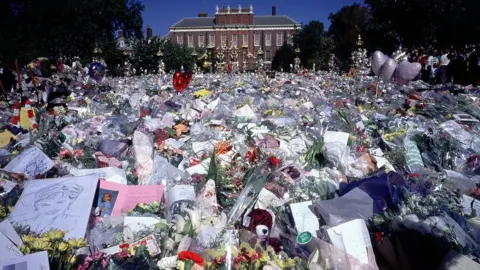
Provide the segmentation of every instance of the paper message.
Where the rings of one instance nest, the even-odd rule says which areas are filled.
[[[320,228],[319,225],[318,218],[312,211],[310,206],[312,206],[312,201],[304,201],[306,202],[294,203],[290,204],[292,214],[298,234],[299,233],[309,231],[313,236],[317,236],[317,232]]]
[[[107,181],[116,183],[121,184],[127,184],[127,179],[126,174],[124,169],[122,169],[114,167],[104,167],[106,168],[88,169],[75,169],[75,168],[70,171],[70,175],[71,174],[75,176],[83,176],[87,175],[94,174],[98,175],[98,177],[106,180]]]
[[[193,186],[185,185],[176,185],[171,188],[169,188],[167,193],[168,195],[167,201],[168,203],[168,209],[167,216],[170,221],[175,214],[181,215],[184,211],[185,207],[186,208],[192,209],[195,203],[195,199],[196,197],[195,192]]]
[[[6,260],[0,260],[0,269],[4,269],[7,270],[11,269],[32,270],[49,270],[49,260],[47,251],[44,251],[30,254],[20,257],[13,258]]]
[[[23,255],[14,243],[9,240],[3,233],[0,233],[0,262],[7,260],[18,258],[18,257],[22,257]]]
[[[36,175],[43,174],[49,170],[54,166],[54,162],[47,157],[38,147],[32,147],[27,149],[22,152],[11,161],[8,164],[4,169],[10,171],[20,173],[24,173],[31,179],[35,178]]]
[[[4,234],[7,238],[17,246],[21,246],[22,245],[22,241],[20,237],[15,230],[12,225],[8,220],[3,220],[5,221],[0,222],[0,233]]]
[[[338,248],[342,250],[346,251],[347,254],[351,255],[357,259],[363,264],[368,264],[370,260],[369,259],[367,248],[371,248],[372,246],[370,241],[370,237],[364,220],[360,219],[356,219],[342,224],[334,227],[327,230],[328,235],[333,245]]]
[[[340,143],[345,146],[347,145],[349,137],[349,134],[344,132],[340,132],[326,131],[324,135],[324,144],[331,143]]]
[[[162,222],[162,219],[154,217],[143,217],[125,216],[124,221],[124,226],[128,226],[135,233],[139,232],[148,228],[150,228],[156,225],[157,224]],[[164,219],[163,222],[167,222]]]
[[[133,209],[140,203],[151,203],[156,201],[160,201],[163,195],[164,189],[164,185],[145,185],[141,186],[125,185],[100,180],[100,187],[97,200],[97,215],[104,217],[107,216],[120,216],[121,214]]]
[[[91,212],[91,208],[97,187],[98,179],[97,175],[90,175],[88,176],[57,178],[53,179],[35,180],[27,181],[24,186],[24,190],[14,208],[8,219],[13,224],[17,223],[25,226],[29,226],[32,231],[40,234],[48,231],[52,229],[59,229],[66,232],[65,239],[76,238],[82,238],[85,236],[88,220]]]

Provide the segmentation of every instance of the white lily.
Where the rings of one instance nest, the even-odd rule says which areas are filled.
[[[176,256],[171,256],[169,257],[165,257],[160,260],[157,264],[157,267],[159,267],[159,269],[165,270],[178,269],[178,257]]]
[[[198,233],[201,226],[200,218],[201,216],[200,211],[197,209],[191,209],[185,208],[184,211],[189,215],[192,226],[195,231],[196,232]]]

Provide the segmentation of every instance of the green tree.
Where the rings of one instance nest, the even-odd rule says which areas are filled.
[[[135,54],[133,58],[133,62],[136,69],[139,74],[140,68],[144,70],[148,70],[150,72],[157,71],[159,58],[158,59],[157,53],[159,49],[163,44],[164,42],[160,37],[154,37],[150,39],[138,39],[133,42],[133,49],[135,50]]]
[[[301,52],[299,56],[302,62],[302,65],[306,67],[310,68],[313,66],[314,62],[318,68],[325,68],[328,62],[329,56],[333,48],[333,43],[331,38],[327,34],[324,30],[324,24],[318,21],[312,21],[305,25],[304,25],[300,31],[298,31],[294,38],[294,41],[298,46],[301,50]]]
[[[370,17],[367,28],[369,39],[378,47],[387,47],[387,53],[395,49],[394,43],[400,43],[408,48],[433,46],[446,48],[452,46],[463,46],[466,44],[472,44],[480,42],[480,16],[478,16],[478,10],[480,10],[480,1],[476,0],[460,0],[456,1],[444,0],[429,0],[415,1],[399,0],[395,1],[387,0],[364,0],[370,9]]]
[[[185,45],[179,45],[168,40],[164,44],[162,50],[164,54],[163,60],[165,64],[165,68],[167,72],[174,71],[179,71],[183,65],[185,71],[191,71],[193,68],[194,61],[196,61],[195,57],[191,55],[193,50],[189,48]]]
[[[369,11],[367,7],[355,3],[355,4],[349,6],[345,6],[335,13],[328,16],[331,23],[329,30],[329,34],[332,38],[335,46],[334,51],[335,55],[338,59],[339,63],[339,68],[346,71],[350,66],[350,57],[352,52],[356,47],[356,42],[359,34],[361,34],[364,41],[365,41],[365,32],[364,30],[368,19]]]
[[[141,14],[144,7],[139,0],[91,0],[87,1],[79,0],[9,0],[7,10],[0,11],[5,17],[0,16],[0,25],[5,25],[2,30],[0,50],[4,59],[9,62],[18,57],[22,65],[39,56],[53,57],[63,56],[79,56],[84,60],[90,60],[95,45],[101,47],[105,54],[116,49],[115,36],[116,29],[123,29],[126,37],[134,36],[138,38],[142,36],[142,28],[143,22]],[[6,8],[2,5],[1,9]]]
[[[286,43],[284,43],[282,47],[281,47],[277,50],[273,60],[272,63],[272,70],[278,70],[282,69],[282,67],[285,72],[290,72],[290,64],[292,64],[294,60],[295,56],[294,48]]]

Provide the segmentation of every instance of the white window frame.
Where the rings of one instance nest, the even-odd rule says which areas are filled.
[[[224,47],[226,46],[226,40],[227,36],[226,33],[222,33],[221,36],[221,46]]]
[[[183,35],[177,35],[177,44],[182,45],[183,45]]]
[[[125,46],[125,41],[121,40],[123,41],[120,41],[120,45],[119,46],[120,48],[124,48]]]
[[[277,47],[279,47],[283,45],[283,33],[277,33],[276,36],[276,43]]]
[[[260,33],[255,33],[254,36],[254,46],[258,47],[259,45],[260,47]]]
[[[205,36],[202,34],[198,36],[198,46],[201,48],[203,48],[205,44]]]
[[[287,36],[287,43],[292,46],[293,46],[293,34],[289,33]]]
[[[209,37],[209,46],[211,47],[215,47],[215,34],[210,34]]]
[[[248,33],[244,33],[243,36],[242,40],[243,46],[248,46]]]
[[[232,46],[237,47],[238,47],[238,38],[237,34],[232,34]]]
[[[194,36],[192,35],[188,35],[187,38],[187,44],[189,48],[193,48],[194,46]]]
[[[271,45],[271,33],[266,33],[265,36],[265,45],[266,47],[270,47]]]

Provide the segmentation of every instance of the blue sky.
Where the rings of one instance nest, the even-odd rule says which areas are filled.
[[[349,5],[358,2],[362,3],[364,1],[346,0],[251,0],[248,1],[240,0],[152,0],[141,0],[145,7],[143,14],[144,26],[144,30],[147,24],[151,26],[154,35],[164,35],[168,34],[168,27],[177,22],[184,17],[195,17],[201,12],[207,12],[210,16],[214,16],[215,6],[229,5],[232,7],[238,7],[239,3],[243,7],[249,7],[252,3],[255,15],[271,15],[271,5],[277,6],[277,15],[287,15],[293,19],[300,23],[304,22],[306,23],[312,20],[319,20],[325,24],[327,30],[329,26],[328,15],[335,12],[345,5]]]

